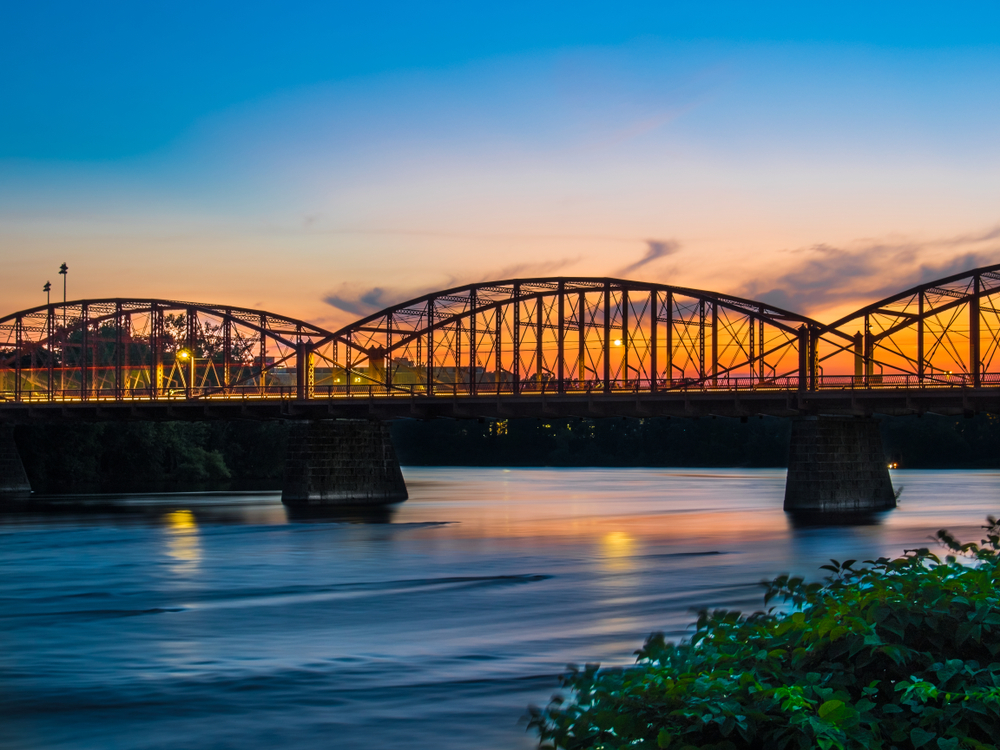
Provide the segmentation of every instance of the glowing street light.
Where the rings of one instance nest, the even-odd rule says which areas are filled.
[[[193,391],[196,372],[195,371],[196,360],[193,352],[187,349],[181,349],[177,351],[177,359],[188,362],[188,373],[185,379],[185,394],[187,398],[191,398]]]

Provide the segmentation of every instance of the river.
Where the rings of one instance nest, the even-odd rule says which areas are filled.
[[[276,494],[218,494],[53,498],[48,511],[0,510],[0,748],[256,749],[373,748],[510,750],[536,747],[521,718],[528,703],[545,704],[557,685],[557,676],[569,662],[631,663],[634,650],[656,629],[682,638],[697,607],[761,608],[761,580],[788,571],[819,578],[817,567],[831,557],[863,559],[934,544],[928,537],[945,526],[964,540],[978,539],[984,516],[1000,511],[1000,472],[895,471],[894,484],[903,487],[899,508],[862,525],[796,526],[781,510],[784,470],[521,469],[405,468],[410,500],[384,515],[365,517],[291,517]]]

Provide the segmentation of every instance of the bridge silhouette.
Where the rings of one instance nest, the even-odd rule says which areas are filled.
[[[334,331],[300,320],[248,308],[155,299],[97,299],[48,304],[0,317],[0,420],[69,419],[180,419],[277,418],[303,420],[547,416],[779,416],[935,413],[957,414],[996,410],[1000,404],[1000,311],[994,303],[1000,287],[1000,264],[971,270],[911,287],[828,324],[758,301],[684,287],[609,278],[572,277],[516,279],[470,284],[425,295],[387,308]]]

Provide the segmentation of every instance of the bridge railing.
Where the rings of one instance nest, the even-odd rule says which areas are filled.
[[[716,377],[694,378],[611,380],[565,380],[561,383],[554,379],[491,383],[435,383],[429,388],[425,383],[397,384],[366,383],[312,386],[305,391],[306,399],[379,399],[493,396],[507,397],[548,395],[587,396],[610,394],[629,394],[717,392],[791,392],[803,390],[798,375],[766,378],[721,375]],[[288,401],[300,399],[303,394],[298,386],[269,384],[264,384],[163,389],[158,391],[149,387],[38,389],[0,390],[0,402],[37,404],[129,401],[152,404],[161,402],[234,400],[253,401]],[[805,390],[816,391],[847,390],[869,391],[873,390],[958,389],[974,387],[972,377],[964,373],[934,373],[920,377],[910,374],[876,374],[868,376],[836,375],[817,376],[811,389],[807,383]],[[983,374],[980,379],[982,387],[1000,387],[1000,372]]]

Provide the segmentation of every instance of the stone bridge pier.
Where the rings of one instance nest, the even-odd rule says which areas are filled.
[[[312,506],[377,507],[405,501],[408,495],[386,421],[309,420],[293,423],[289,434],[281,502],[289,506]]]
[[[885,457],[877,420],[869,417],[815,417],[793,418],[784,504],[785,511],[804,513],[858,514],[896,508],[896,500]]]

